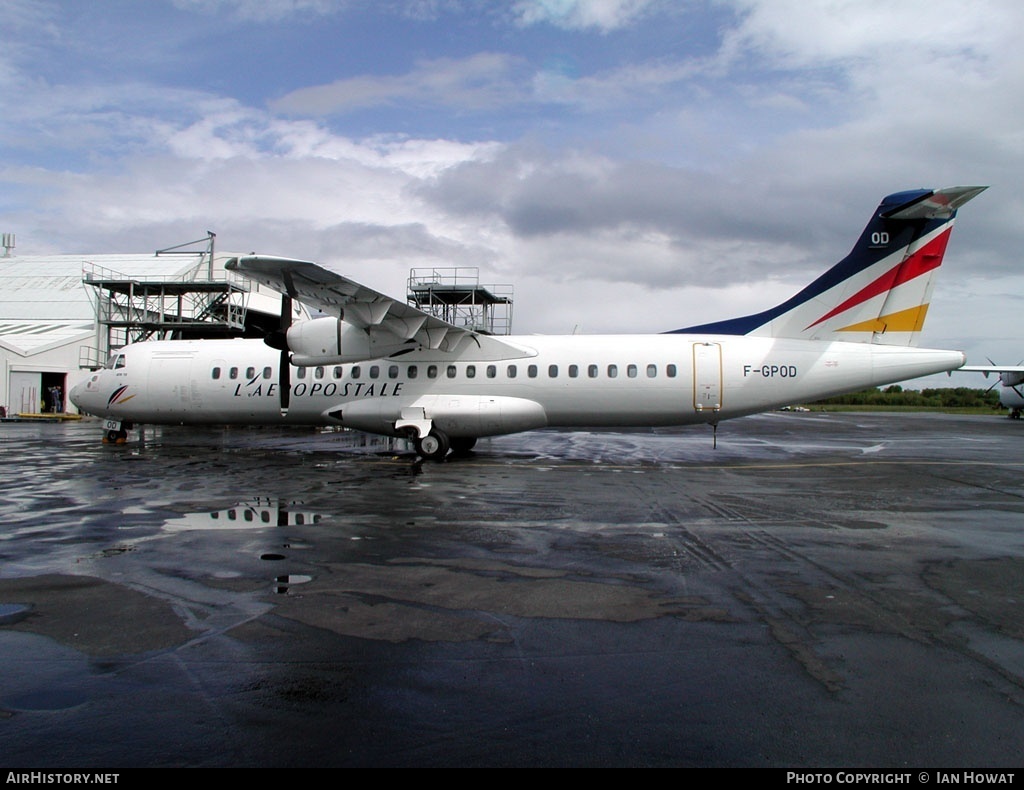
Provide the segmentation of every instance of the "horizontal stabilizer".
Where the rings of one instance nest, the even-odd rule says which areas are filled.
[[[973,187],[955,187],[939,189],[882,214],[883,218],[898,220],[913,220],[943,218],[950,218],[957,209],[988,188],[982,185]]]

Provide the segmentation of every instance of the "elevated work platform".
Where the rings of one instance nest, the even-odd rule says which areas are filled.
[[[511,333],[513,290],[512,285],[480,285],[479,280],[479,269],[475,267],[453,267],[449,268],[412,269],[408,280],[407,297],[408,304],[457,326],[492,335],[507,335]]]
[[[174,255],[191,257],[185,270],[173,275],[139,277],[120,273],[87,262],[83,267],[83,282],[96,289],[95,305],[99,347],[82,364],[84,368],[102,365],[112,349],[157,337],[168,338],[230,336],[244,332],[246,325],[246,304],[249,286],[245,280],[213,266],[213,248],[214,234],[210,233],[207,238],[157,252],[156,257]],[[181,249],[204,242],[207,248],[199,250]]]

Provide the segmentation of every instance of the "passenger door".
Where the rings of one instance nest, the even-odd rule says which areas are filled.
[[[722,359],[721,344],[715,343],[694,343],[693,347],[694,397],[694,409],[698,412],[712,411],[717,412],[722,409]]]

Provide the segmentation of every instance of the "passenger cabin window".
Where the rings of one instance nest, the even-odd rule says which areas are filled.
[[[372,365],[369,369],[369,376],[371,379],[375,379],[379,378],[380,374],[380,369],[378,365]]]
[[[548,374],[550,378],[558,378],[558,365],[549,365],[548,370]]]
[[[496,365],[488,365],[486,369],[486,377],[492,379],[496,377]]]
[[[627,367],[627,376],[630,378],[637,378],[637,366],[634,364],[629,364]]]
[[[399,374],[399,367],[396,365],[390,365],[388,369],[388,377],[391,379],[396,379]]]
[[[239,374],[239,370],[236,366],[229,369],[229,378],[233,380],[237,379]]]
[[[271,379],[272,375],[272,369],[269,365],[263,368],[263,378],[267,380]]]
[[[588,378],[597,378],[599,373],[599,369],[598,365],[594,364],[590,364],[588,367]]]
[[[306,379],[306,367],[298,367],[296,375],[300,379]]]
[[[343,378],[343,368],[340,366],[335,366],[333,369],[333,379],[339,379]]]
[[[476,373],[476,369],[475,365],[468,365],[466,369],[466,374],[467,378],[475,378]]]
[[[579,367],[576,365],[570,365],[568,369],[568,373],[569,377],[573,378],[577,378],[579,374]]]
[[[407,375],[409,379],[413,379],[417,378],[418,372],[418,367],[415,365],[410,365],[407,371]]]
[[[427,369],[427,377],[431,379],[437,378],[438,374],[438,365],[429,365]]]
[[[527,370],[528,378],[536,378],[538,374],[538,367],[535,365],[529,365]]]
[[[325,375],[325,370],[323,366],[319,366],[315,368],[315,379],[323,379]]]
[[[350,374],[352,379],[359,379],[361,375],[361,370],[360,366],[356,365],[351,368]]]
[[[246,371],[246,379],[250,380],[255,378],[256,374],[255,368],[250,366]]]
[[[508,378],[517,378],[517,365],[507,365],[507,374]]]
[[[215,366],[211,372],[211,378],[214,380],[219,380],[221,376],[221,369],[219,366]]]
[[[447,365],[447,378],[451,379],[455,378],[457,374],[457,370],[455,365]]]
[[[666,375],[671,378],[676,377],[677,373],[676,364],[668,364],[666,367]]]
[[[657,366],[653,364],[648,364],[646,368],[646,374],[648,378],[655,378],[657,375]]]
[[[612,364],[607,367],[607,374],[609,378],[617,378],[618,372],[617,365]]]

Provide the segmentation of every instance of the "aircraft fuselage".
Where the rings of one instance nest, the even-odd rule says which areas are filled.
[[[488,358],[487,350],[468,340],[458,352],[417,351],[393,358],[291,369],[287,411],[282,410],[279,374],[280,354],[258,340],[151,341],[123,348],[108,368],[97,372],[71,394],[83,411],[109,419],[136,423],[277,424],[340,425],[378,434],[401,435],[408,420],[426,419],[453,438],[504,434],[544,427],[633,427],[712,423],[794,403],[807,402],[845,392],[955,369],[965,362],[961,352],[873,344],[715,335],[661,335],[525,336],[502,339],[523,352],[519,357]]]

